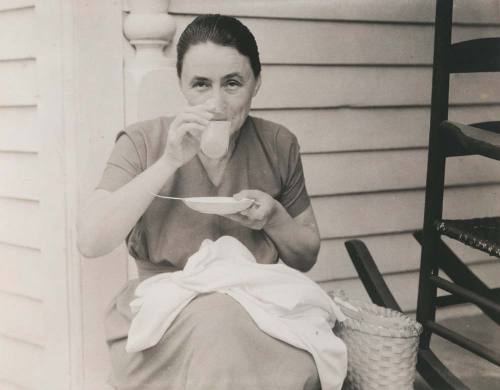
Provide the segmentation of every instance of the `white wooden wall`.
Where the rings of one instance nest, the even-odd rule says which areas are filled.
[[[47,346],[47,338],[44,317],[45,300],[43,274],[45,261],[42,251],[43,244],[41,234],[42,229],[41,190],[39,179],[42,170],[40,166],[41,136],[37,122],[37,70],[35,36],[36,15],[33,1],[0,1],[0,314],[0,389],[14,389],[18,385],[28,388],[34,388],[41,375],[40,370]]]
[[[301,144],[306,180],[322,235],[322,247],[319,260],[309,275],[328,289],[343,289],[352,296],[362,298],[366,296],[344,247],[344,240],[361,237],[368,246],[403,308],[408,311],[415,310],[420,248],[410,233],[422,227],[432,69],[434,1],[358,0],[298,1],[185,1],[173,0],[169,12],[177,14],[178,32],[198,13],[217,12],[238,16],[255,34],[261,52],[263,84],[253,106],[254,114],[282,123],[297,135]],[[500,168],[493,162],[474,156],[451,161],[447,177],[448,193],[445,210],[449,216],[497,215],[500,211]],[[453,76],[450,118],[470,122],[500,119],[500,77],[484,75]],[[500,1],[467,2],[456,0],[454,40],[500,35]],[[473,268],[489,282],[498,281],[500,270],[491,258],[452,243],[453,247],[469,261],[475,263]]]
[[[99,262],[82,262],[75,245],[75,226],[77,210],[95,185],[112,145],[114,134],[123,127],[122,16],[121,2],[83,2],[60,0],[0,0],[0,390],[18,389],[61,390],[86,388],[102,390],[109,365],[103,339],[102,316],[106,305],[126,278],[123,247]]]

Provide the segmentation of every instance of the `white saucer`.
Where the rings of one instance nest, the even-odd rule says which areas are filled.
[[[245,199],[237,200],[231,197],[191,197],[181,199],[186,205],[192,209],[202,213],[222,215],[233,214],[240,212],[250,207],[255,200],[249,199]]]

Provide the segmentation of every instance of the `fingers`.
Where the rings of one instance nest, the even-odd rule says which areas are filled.
[[[240,200],[245,198],[254,200],[253,204],[247,209],[240,212],[240,215],[247,218],[248,223],[252,225],[253,228],[261,228],[267,224],[274,212],[276,204],[276,200],[271,196],[263,191],[246,189],[232,196],[236,199]]]
[[[267,212],[263,207],[259,207],[259,206],[256,207],[252,205],[251,207],[247,209],[240,212],[240,215],[246,217],[250,220],[261,222],[261,221],[265,221],[268,213]]]
[[[249,218],[244,215],[240,214],[228,214],[223,216],[231,220],[246,226],[248,226],[250,221]]]
[[[203,126],[207,126],[212,116],[208,111],[186,111],[177,115],[174,121],[176,125],[180,126],[185,123],[196,123]]]
[[[267,194],[259,190],[243,190],[238,193],[233,195],[236,200],[249,199],[255,200],[254,201],[249,209],[244,210],[248,216],[251,216],[260,219],[265,218],[270,209],[272,205],[273,198]]]
[[[173,134],[171,134],[172,138],[172,143],[177,144],[181,143],[183,139],[186,134],[193,137],[199,141],[202,133],[205,130],[205,126],[201,125],[197,123],[184,123],[174,130]]]
[[[245,199],[253,199],[257,201],[257,203],[259,203],[258,201],[264,199],[266,194],[259,190],[250,190],[246,189],[248,190],[243,190],[238,193],[233,195],[234,198],[238,200]]]
[[[201,104],[203,105],[191,106],[186,107],[184,111],[178,114],[172,123],[171,128],[172,137],[177,140],[182,139],[187,132],[189,132],[199,139],[202,133],[207,127],[210,121],[213,117],[213,113],[209,112],[207,104]]]
[[[265,224],[265,221],[261,220],[255,220],[240,213],[241,214],[233,214],[225,215],[223,216],[227,218],[242,225],[251,229],[257,230],[261,230]]]

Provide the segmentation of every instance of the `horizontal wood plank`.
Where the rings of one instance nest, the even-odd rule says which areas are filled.
[[[384,278],[396,300],[401,307],[403,311],[410,312],[414,311],[416,308],[418,285],[418,272],[409,272],[406,273],[387,275]],[[370,301],[368,296],[359,278],[346,280],[322,282],[319,285],[327,291],[336,291],[343,290],[349,298],[366,301]],[[475,264],[471,266],[472,271],[476,273],[485,283],[491,286],[498,286],[497,276],[499,271],[499,265],[497,260],[489,263]],[[439,290],[438,295],[444,294]]]
[[[310,195],[327,195],[381,191],[388,190],[425,188],[427,164],[427,149],[420,150],[384,151],[355,152],[303,155],[302,158],[307,187]],[[449,159],[447,163],[446,185],[458,185],[500,182],[500,169],[497,161],[477,156],[468,156]]]
[[[0,0],[0,11],[9,11],[27,7],[34,7],[37,1],[33,0]]]
[[[8,382],[21,387],[33,389],[39,388],[41,375],[41,370],[43,361],[44,349],[34,345],[24,343],[21,341],[0,335],[0,378]]]
[[[402,191],[348,195],[313,198],[312,203],[318,222],[322,238],[339,238],[388,233],[407,232],[416,230],[421,228],[423,222],[424,190],[415,190],[413,191]],[[467,218],[500,215],[500,186],[496,185],[475,187],[447,189],[445,195],[444,215],[449,218]]]
[[[35,152],[39,150],[40,140],[40,136],[37,125],[37,116],[36,107],[0,107],[0,151],[10,151]]]
[[[35,13],[34,8],[23,8],[10,12],[0,12],[0,60],[10,59],[33,58],[35,55],[34,47],[36,42],[35,37]]]
[[[279,18],[333,20],[352,20],[390,22],[429,23],[434,22],[435,2],[431,0],[405,1],[395,0],[385,0],[382,7],[379,0],[254,0],[250,2],[246,0],[212,0],[208,2],[204,0],[171,0],[169,7],[169,13],[192,14],[213,13],[215,9],[218,13],[239,16],[247,16],[269,18]],[[479,7],[477,3],[464,0],[456,0],[455,5],[455,21],[462,23],[488,23],[499,24],[500,14],[497,0],[482,0]]]
[[[264,64],[360,64],[369,65],[378,64],[431,65],[433,58],[433,26],[427,25],[389,24],[358,22],[351,23],[310,20],[291,20],[281,19],[273,20],[254,18],[241,18],[240,20],[250,29],[255,37],[259,48],[260,61]],[[458,26],[454,31],[454,40],[473,39],[500,35],[500,27],[470,27]],[[177,28],[176,41],[189,22],[193,21],[194,16],[176,16]],[[290,42],[293,42],[293,50],[290,49]]]
[[[414,108],[369,108],[359,109],[353,108],[307,109],[293,110],[289,109],[273,110],[253,110],[252,115],[262,117],[284,125],[297,136],[303,153],[314,152],[328,152],[356,150],[373,150],[422,147],[427,146],[430,117],[430,108],[416,107]],[[450,107],[450,120],[466,123],[474,123],[482,121],[492,121],[500,119],[500,106]]]
[[[8,382],[0,378],[0,388],[3,390],[27,390],[27,388],[26,387],[22,387],[18,385]]]
[[[418,270],[420,265],[420,254],[421,248],[410,232],[384,235],[363,237],[357,237],[364,242],[382,273],[398,273]],[[341,239],[330,239],[322,240],[321,247],[317,262],[308,274],[314,281],[322,281],[354,278],[358,276],[344,244],[348,238]],[[488,259],[488,255],[466,246],[454,240],[443,238],[452,250],[464,261],[468,264],[472,263],[483,262]]]
[[[0,198],[0,221],[3,221],[0,225],[0,242],[10,244],[32,248],[39,249],[41,244],[41,234],[43,227],[40,212],[40,206],[38,202],[32,201],[4,198]]]
[[[341,64],[432,64],[432,41],[433,37],[432,26],[418,25],[394,25],[363,23],[351,23],[322,21],[277,19],[273,20],[253,18],[243,18],[239,19],[252,31],[258,44],[260,59],[263,64],[322,64],[326,65]],[[193,20],[192,16],[176,16],[177,28],[176,41],[189,22]],[[289,44],[293,42],[293,51]],[[391,41],[391,46],[385,43]]]
[[[33,153],[28,153],[0,152],[0,196],[13,197],[23,199],[38,200],[40,196],[40,186],[41,182],[40,169],[40,163],[38,155]]]
[[[363,106],[363,107],[428,105],[430,101],[431,81],[432,70],[428,68],[378,67],[327,66],[321,67],[307,66],[263,66],[261,89],[254,100],[253,108],[291,108]],[[500,103],[500,79],[492,74],[456,74],[451,77],[450,87],[451,103],[473,104]]]
[[[34,105],[37,101],[36,64],[34,60],[17,60],[15,61],[0,61],[0,106]]]
[[[0,335],[11,337],[20,340],[42,347],[45,343],[45,322],[43,308],[43,302],[15,295],[8,294],[4,292],[0,292],[0,309],[2,313],[2,321],[0,321]]]
[[[42,277],[44,265],[40,250],[38,250],[0,243],[0,290],[6,292],[41,300],[43,299],[44,281]]]

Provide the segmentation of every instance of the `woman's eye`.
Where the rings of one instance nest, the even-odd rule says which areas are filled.
[[[206,82],[202,81],[196,81],[198,82],[194,82],[192,85],[193,88],[199,90],[204,90],[208,88],[209,86],[210,85]]]
[[[225,85],[227,89],[234,90],[240,87],[241,85],[241,83],[239,81],[235,80],[228,80]]]

